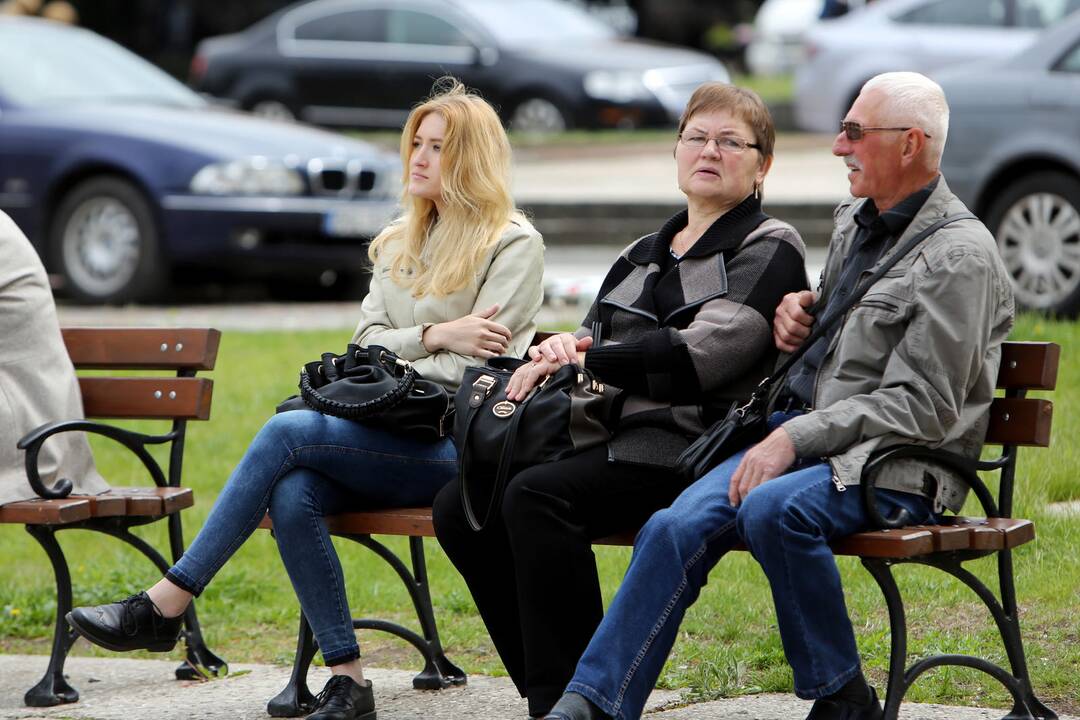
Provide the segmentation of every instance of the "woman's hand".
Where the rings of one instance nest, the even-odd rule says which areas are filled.
[[[489,319],[501,308],[496,304],[480,312],[451,321],[430,326],[423,332],[422,343],[429,352],[444,350],[479,358],[489,358],[504,354],[511,339],[511,331],[504,326]]]
[[[524,364],[515,371],[507,385],[506,395],[508,400],[515,401],[522,401],[536,385],[542,383],[544,379],[558,370],[562,365],[557,362],[550,362],[539,356],[531,362]]]
[[[589,336],[579,339],[571,333],[560,333],[542,341],[539,345],[530,347],[528,351],[529,357],[535,361],[541,358],[548,363],[557,363],[556,368],[568,364],[581,364],[581,356],[593,343],[593,338]]]

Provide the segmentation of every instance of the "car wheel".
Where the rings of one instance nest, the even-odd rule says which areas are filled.
[[[150,206],[141,191],[125,180],[111,177],[98,177],[80,183],[64,196],[57,209],[50,231],[50,245],[54,262],[63,278],[66,293],[76,301],[88,303],[115,303],[147,299],[162,289],[166,276],[159,247],[158,232]]]
[[[568,123],[563,111],[553,101],[540,97],[528,97],[517,104],[512,114],[509,125],[511,130],[530,133],[552,133],[561,132],[567,129]]]
[[[994,235],[1005,266],[1012,280],[1017,303],[1023,307],[1075,318],[1080,310],[1080,180],[1060,172],[1042,172],[1027,176],[1007,187],[992,203],[988,217],[988,227]]]
[[[267,98],[253,102],[248,111],[255,116],[270,120],[289,122],[296,122],[296,114],[288,104],[279,100]]]

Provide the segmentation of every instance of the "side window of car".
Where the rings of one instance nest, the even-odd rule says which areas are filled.
[[[294,36],[298,40],[315,41],[386,42],[387,11],[380,9],[367,9],[332,14],[319,17],[297,25]]]
[[[1064,72],[1080,74],[1080,44],[1076,44],[1054,67],[1054,70]]]
[[[1080,7],[1080,1],[1076,0],[1017,0],[1015,24],[1020,27],[1035,28],[1044,28],[1062,19],[1072,11]]]
[[[388,15],[387,32],[388,41],[394,43],[447,46],[470,46],[471,44],[463,32],[458,28],[442,18],[428,13],[406,10],[391,10]]]
[[[895,18],[897,22],[915,24],[933,25],[1004,26],[1006,21],[1006,13],[1005,0],[936,0],[914,8]]]

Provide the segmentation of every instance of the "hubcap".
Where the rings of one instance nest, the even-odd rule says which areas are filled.
[[[266,119],[284,121],[291,121],[295,120],[295,116],[289,107],[281,102],[273,100],[265,100],[256,103],[251,109],[251,113],[256,116]]]
[[[138,224],[132,212],[119,200],[108,197],[98,197],[86,200],[77,206],[64,229],[62,243],[64,263],[71,281],[87,294],[103,296],[117,292],[126,286],[135,274],[139,262],[141,241]]]
[[[511,123],[512,129],[522,132],[531,132],[546,133],[561,132],[566,129],[566,124],[562,114],[558,107],[548,100],[540,98],[534,98],[522,102],[515,111]]]
[[[1013,281],[1016,298],[1022,305],[1033,308],[1054,309],[1066,300],[1080,285],[1080,212],[1065,198],[1049,192],[1041,192],[1022,197],[1007,210],[997,231],[997,244],[1006,267]]]

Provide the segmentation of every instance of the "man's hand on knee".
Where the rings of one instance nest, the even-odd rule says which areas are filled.
[[[755,487],[784,473],[794,462],[796,458],[795,449],[790,437],[783,427],[779,427],[745,454],[729,483],[729,500],[733,506],[738,506]]]

